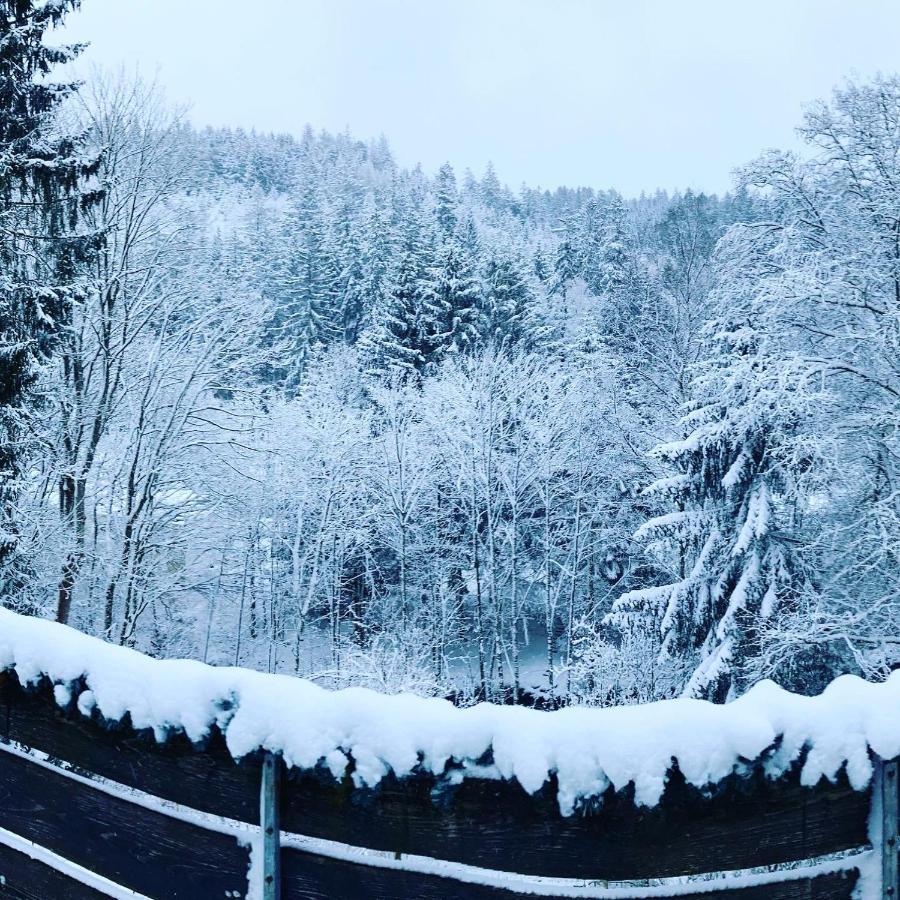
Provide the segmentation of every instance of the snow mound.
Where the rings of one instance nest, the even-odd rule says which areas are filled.
[[[288,766],[310,768],[324,760],[336,777],[343,775],[352,753],[356,783],[373,786],[390,771],[401,777],[419,765],[440,776],[451,759],[462,765],[461,776],[516,778],[526,791],[537,792],[553,772],[558,778],[560,811],[570,815],[577,801],[634,783],[636,803],[654,806],[660,799],[674,758],[687,781],[699,788],[722,780],[744,761],[757,759],[768,749],[765,765],[772,777],[785,773],[807,748],[801,779],[807,786],[836,775],[845,766],[851,784],[860,791],[868,785],[872,772],[869,750],[884,758],[900,757],[900,670],[879,685],[851,676],[840,676],[818,697],[797,696],[765,681],[726,706],[693,699],[675,699],[638,706],[598,709],[573,707],[551,712],[487,704],[461,709],[444,700],[406,695],[383,695],[367,689],[326,690],[306,680],[236,668],[220,668],[185,660],[156,660],[49,621],[25,617],[0,608],[0,671],[14,668],[23,685],[51,679],[57,701],[64,706],[73,700],[83,715],[98,711],[106,720],[118,720],[128,713],[135,728],[151,728],[161,742],[174,730],[183,730],[193,742],[203,739],[217,723],[235,760],[259,749],[281,753]],[[477,765],[490,750],[494,768]],[[74,698],[73,686],[86,684]]]

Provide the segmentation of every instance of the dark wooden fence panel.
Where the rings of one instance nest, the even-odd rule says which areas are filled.
[[[711,798],[692,788],[674,771],[662,803],[651,809],[636,807],[628,792],[608,792],[601,805],[589,814],[564,817],[559,814],[553,785],[534,798],[513,782],[466,780],[456,788],[441,790],[429,775],[400,781],[389,778],[375,790],[355,789],[348,781],[336,786],[327,774],[293,773],[286,780],[282,811],[283,830],[382,850],[428,856],[495,869],[508,869],[514,859],[516,871],[526,874],[574,878],[621,880],[747,868],[809,858],[867,843],[868,794],[853,790],[842,775],[834,785],[824,782],[814,789],[801,787],[797,771],[775,783],[759,772],[726,780]]]
[[[534,900],[535,895],[470,884],[436,876],[388,869],[381,869],[317,856],[292,849],[284,849],[282,861],[283,900],[344,900],[348,898],[366,898],[370,900],[399,900],[406,897],[416,900],[512,900],[519,898]],[[737,890],[726,890],[681,896],[681,900],[797,900],[850,900],[856,879],[856,872],[845,874],[841,873],[817,878]],[[521,869],[521,856],[508,860],[510,867]]]
[[[63,711],[54,702],[51,685],[45,682],[36,690],[22,690],[13,672],[0,672],[0,736],[42,751],[82,769],[120,783],[202,811],[255,824],[259,822],[258,786],[259,782],[259,762],[253,759],[237,766],[230,755],[220,733],[215,729],[200,753],[183,735],[174,735],[161,746],[150,733],[136,733],[127,722],[117,727],[107,727],[82,715],[76,710]]]
[[[797,861],[866,845],[870,794],[852,790],[843,774],[836,781],[805,789],[799,784],[799,766],[776,783],[766,778],[760,765],[705,792],[688,786],[674,765],[662,803],[650,810],[634,806],[632,791],[607,792],[600,802],[568,818],[560,815],[553,781],[533,797],[514,782],[467,779],[454,786],[425,772],[401,780],[389,775],[376,789],[355,789],[349,776],[338,784],[326,771],[289,772],[282,780],[280,809],[282,830],[393,853],[412,854],[527,875],[614,881],[693,874]],[[249,854],[231,837],[115,796],[0,748],[0,825],[96,873],[157,900],[245,896]],[[236,765],[217,730],[200,749],[178,734],[162,746],[149,734],[135,732],[127,721],[114,726],[56,706],[50,683],[25,691],[12,673],[0,673],[0,737],[41,751],[71,770],[96,775],[200,811],[255,824],[259,822],[260,758]],[[464,898],[502,900],[517,894],[442,878],[339,861],[291,849],[282,850],[284,898]],[[0,873],[15,878],[20,895],[0,885],[0,897],[93,898],[97,893],[73,882],[69,893],[55,894],[61,875],[15,851],[2,850]],[[856,873],[735,891],[697,894],[734,900],[848,899]],[[42,893],[23,893],[31,870]]]
[[[26,838],[91,871],[157,900],[192,900],[246,895],[249,852],[230,837],[127,802],[0,749],[0,827]]]
[[[49,866],[30,858],[27,854],[8,848],[0,843],[0,896],[5,900],[108,900],[108,896],[69,878]]]

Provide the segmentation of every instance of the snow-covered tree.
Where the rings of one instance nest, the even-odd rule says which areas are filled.
[[[80,226],[81,213],[99,199],[87,186],[98,165],[97,157],[87,152],[79,136],[68,133],[55,113],[77,85],[47,81],[54,67],[68,62],[78,54],[77,46],[51,47],[44,40],[78,4],[77,0],[42,3],[31,0],[3,0],[0,4],[0,516],[0,593],[6,601],[27,606],[28,564],[17,506],[26,464],[30,409],[34,406],[36,381],[72,320],[71,306],[83,295],[82,278],[101,238]]]
[[[435,196],[435,214],[438,225],[445,236],[449,236],[455,231],[458,221],[458,194],[455,174],[449,163],[445,163],[439,170],[437,177]]]
[[[646,615],[661,634],[663,652],[672,658],[693,660],[693,670],[684,686],[685,694],[719,700],[747,685],[745,665],[761,652],[756,642],[761,623],[792,603],[807,585],[793,555],[788,518],[793,478],[781,451],[781,442],[792,439],[802,420],[804,399],[812,392],[804,370],[795,368],[764,335],[747,322],[711,323],[708,354],[698,367],[693,384],[694,401],[681,422],[686,437],[656,448],[655,455],[669,465],[672,474],[651,484],[648,491],[669,503],[671,511],[648,520],[636,534],[658,551],[673,580],[665,585],[635,590],[618,598],[610,621],[625,623],[636,613]]]
[[[520,263],[508,255],[497,252],[489,257],[485,272],[483,301],[486,338],[498,346],[507,347],[517,346],[532,349],[541,345],[549,339],[550,330],[539,310],[537,296],[528,276]]]
[[[483,334],[482,298],[483,291],[475,262],[465,247],[455,240],[449,240],[437,251],[425,284],[422,310],[423,354],[426,366],[433,368],[441,363],[447,354],[468,353],[477,346]]]
[[[420,371],[424,365],[423,300],[425,274],[418,254],[414,251],[407,251],[402,258],[397,272],[385,296],[374,310],[372,326],[364,333],[360,341],[360,356],[367,371],[377,376],[408,377]]]

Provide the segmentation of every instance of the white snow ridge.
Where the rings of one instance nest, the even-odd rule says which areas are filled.
[[[539,790],[553,772],[558,777],[560,811],[571,815],[577,800],[634,783],[636,803],[653,806],[660,800],[673,757],[687,781],[699,788],[722,780],[745,760],[753,760],[778,743],[765,764],[773,777],[783,773],[808,748],[801,777],[804,785],[835,777],[844,764],[852,787],[864,790],[873,774],[869,751],[887,759],[900,755],[900,670],[878,685],[850,675],[838,678],[818,697],[793,695],[767,680],[725,706],[694,699],[665,700],[640,706],[605,708],[571,707],[552,712],[483,703],[469,708],[457,708],[447,701],[410,695],[384,695],[362,688],[328,691],[306,680],[236,668],[219,668],[185,660],[159,660],[85,635],[69,627],[0,609],[0,670],[13,668],[24,685],[50,678],[58,702],[66,706],[74,698],[82,714],[96,710],[107,720],[119,720],[128,713],[135,728],[152,728],[160,741],[178,729],[197,742],[217,723],[235,760],[261,748],[282,754],[287,766],[309,768],[324,760],[336,777],[342,775],[352,753],[356,784],[375,785],[389,770],[402,777],[418,765],[440,775],[450,759],[462,765],[461,776],[516,778],[529,793]],[[476,764],[490,750],[494,767]],[[72,685],[87,685],[73,698]]]

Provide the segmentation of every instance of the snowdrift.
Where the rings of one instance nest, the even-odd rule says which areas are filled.
[[[352,758],[354,782],[373,787],[391,770],[400,778],[418,768],[454,778],[477,777],[516,779],[526,791],[537,792],[552,774],[556,775],[561,812],[571,814],[577,801],[634,784],[635,803],[651,806],[658,803],[674,760],[689,783],[700,788],[715,783],[753,761],[762,760],[767,773],[778,778],[802,757],[802,784],[813,785],[823,777],[833,779],[844,766],[854,789],[867,788],[873,769],[869,751],[886,759],[900,756],[900,670],[878,685],[849,675],[838,678],[818,697],[802,697],[765,681],[728,705],[715,705],[701,700],[677,699],[637,706],[600,709],[574,707],[552,712],[483,704],[461,710],[444,700],[405,695],[382,695],[366,689],[326,690],[306,680],[236,668],[219,668],[188,660],[159,660],[85,635],[69,627],[0,610],[0,671],[14,669],[23,685],[50,679],[60,706],[76,705],[81,714],[119,722],[127,713],[135,729],[152,729],[160,742],[178,730],[199,743],[218,725],[235,760],[261,749],[279,753],[289,767],[311,768],[324,761],[335,777],[343,777]]]

